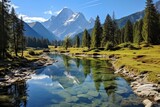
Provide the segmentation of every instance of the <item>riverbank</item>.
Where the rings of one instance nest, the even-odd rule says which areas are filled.
[[[120,68],[116,68],[115,64],[116,62],[116,60],[114,60],[113,62],[112,60],[112,65],[113,65],[115,70],[115,74],[121,74],[125,78],[130,81],[130,85],[134,93],[138,95],[139,96],[144,99],[143,104],[147,107],[152,107],[154,106],[152,105],[156,105],[154,107],[157,107],[160,106],[159,101],[160,103],[160,85],[152,82],[150,82],[147,80],[148,76],[147,72],[144,72],[139,75],[135,74],[134,71],[129,71],[124,67],[126,66],[121,66]]]
[[[151,107],[151,106],[160,102],[160,56],[160,46],[139,46],[138,48],[132,49],[126,48],[122,48],[118,50],[114,51],[108,51],[94,50],[88,51],[87,49],[79,48],[69,48],[66,52],[63,48],[59,48],[53,49],[52,47],[52,50],[61,54],[64,54],[72,56],[81,57],[97,57],[103,60],[111,60],[112,63],[115,69],[115,73],[121,74],[130,81],[130,85],[135,93],[139,96],[143,98],[144,100],[143,102],[145,106]]]
[[[35,56],[33,56],[37,58],[35,58],[31,57],[30,55],[30,59],[32,58],[32,60],[27,59],[28,58],[22,58],[18,60],[21,60],[16,62],[18,63],[16,63],[12,61],[5,61],[1,63],[4,63],[5,67],[4,68],[0,70],[0,87],[9,86],[14,83],[17,82],[25,81],[31,78],[31,75],[35,73],[34,71],[37,69],[38,69],[48,66],[52,64],[57,61],[50,58],[47,53],[43,53],[41,54]]]

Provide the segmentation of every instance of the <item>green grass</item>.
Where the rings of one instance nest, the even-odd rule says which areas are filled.
[[[119,58],[116,62],[115,65],[117,69],[123,65],[125,65],[125,68],[131,72],[133,72],[138,75],[144,72],[144,71],[148,71],[149,76],[148,77],[148,81],[154,82],[156,83],[160,82],[160,78],[158,78],[158,76],[160,73],[160,45],[158,46],[143,47],[143,45],[139,46],[138,45],[134,45],[132,46],[140,48],[142,49],[135,50],[131,50],[128,48],[123,48],[119,50],[115,51],[105,51],[95,52],[94,50],[87,52],[87,48],[69,48],[69,53],[74,54],[94,54],[109,55],[114,55]],[[52,50],[55,50],[60,51],[65,49],[61,47],[60,48],[56,48],[56,49],[52,47]],[[104,58],[102,58],[100,59],[104,60]]]
[[[33,61],[39,59],[39,56],[37,56],[43,53],[43,50],[37,50],[33,48],[27,48],[24,52],[24,58],[25,58],[30,61]],[[30,50],[34,51],[35,55],[31,55],[30,56],[29,51],[32,51]],[[21,55],[20,52],[19,55]]]

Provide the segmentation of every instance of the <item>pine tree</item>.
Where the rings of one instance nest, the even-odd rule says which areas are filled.
[[[113,43],[112,39],[113,41],[112,37],[113,39],[113,24],[112,19],[109,14],[108,16],[107,14],[106,20],[105,18],[105,22],[103,28],[103,36],[101,44],[101,47],[104,47],[106,45],[107,41],[112,41]]]
[[[16,56],[17,56],[17,50],[18,48],[16,44],[16,41],[17,37],[16,39],[17,31],[17,27],[19,23],[19,20],[16,15],[14,8],[12,8],[10,18],[11,16],[11,29],[12,27],[10,41],[11,41],[10,44],[11,45],[10,48],[14,51]],[[19,39],[19,38],[18,37],[18,39]]]
[[[82,47],[87,47],[87,43],[88,35],[89,35],[87,30],[85,28],[82,38]]]
[[[9,0],[2,0],[1,3],[1,9],[0,7],[1,11],[0,9],[1,17],[1,28],[0,29],[1,29],[0,44],[0,58],[4,59],[6,55],[8,46],[9,34],[10,31],[8,30],[10,30],[9,27],[10,29],[9,24],[10,26],[9,22],[10,18],[9,20]]]
[[[21,45],[20,43],[21,47],[20,45],[21,49],[21,57],[23,57],[23,52],[25,48],[26,38],[25,40],[24,34],[24,30],[25,32],[24,27],[24,23],[22,18],[21,16],[20,24],[20,28],[18,34],[19,32],[20,37],[20,41]]]
[[[92,43],[91,41],[92,45],[91,43],[92,48],[96,48],[100,47],[101,43],[102,35],[102,29],[100,21],[99,16],[97,16],[94,27],[92,33],[92,37],[91,39]]]
[[[90,34],[88,34],[87,39],[87,46],[89,50],[91,46],[91,38]]]
[[[133,42],[133,28],[132,24],[130,20],[128,20],[125,26],[124,37],[124,42]]]
[[[143,20],[139,20],[141,21],[137,21],[134,25],[133,39],[133,42],[139,44],[141,44],[139,43],[143,41],[142,36],[142,32]]]
[[[76,47],[79,48],[80,46],[80,40],[79,36],[76,36]]]
[[[67,36],[64,41],[64,46],[67,51],[68,47],[72,46],[71,45],[71,41],[69,36]]]
[[[101,47],[104,47],[108,41],[114,43],[114,44],[118,41],[115,40],[118,35],[117,36],[118,28],[118,27],[114,17],[115,17],[113,13],[113,18],[110,18],[112,17],[108,14],[105,21],[103,28],[103,36],[101,44]]]
[[[121,43],[121,30],[119,29],[117,29],[114,34],[114,45],[117,45]]]
[[[159,38],[160,40],[159,35],[159,31],[158,27],[159,29],[158,18],[158,13],[154,5],[152,0],[147,0],[146,4],[145,13],[145,14],[143,22],[143,31],[142,33],[144,40],[146,43],[157,44],[159,43]]]
[[[123,28],[122,27],[121,32],[120,43],[124,43],[124,35],[125,29]]]
[[[113,26],[112,33],[113,35],[112,40],[115,46],[116,45],[120,43],[120,40],[121,32],[115,19],[115,13],[113,12],[112,22]]]

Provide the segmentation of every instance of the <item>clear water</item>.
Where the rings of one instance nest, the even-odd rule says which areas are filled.
[[[143,107],[142,102],[141,104],[141,99],[136,96],[132,91],[128,83],[121,77],[117,76],[113,73],[113,69],[111,69],[111,64],[106,61],[102,61],[98,59],[84,59],[72,58],[67,56],[54,54],[49,56],[59,61],[52,65],[36,71],[36,74],[32,75],[32,79],[25,81],[21,83],[16,83],[9,87],[3,88],[0,89],[0,107],[5,106],[11,107],[13,106],[20,107],[18,106],[25,107]]]

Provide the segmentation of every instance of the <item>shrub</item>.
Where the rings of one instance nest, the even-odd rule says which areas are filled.
[[[115,46],[112,50],[114,51],[119,50],[122,48],[119,46]]]
[[[142,49],[140,47],[136,47],[130,44],[128,47],[130,50],[137,50]]]
[[[128,43],[123,43],[119,45],[120,47],[125,48],[129,47],[131,44],[130,42],[126,42]]]
[[[35,55],[35,52],[32,50],[31,49],[28,53],[30,54],[28,55]]]
[[[105,50],[112,50],[114,47],[113,43],[111,42],[107,42],[105,48]]]
[[[100,52],[100,50],[98,49],[94,49],[94,52]]]

